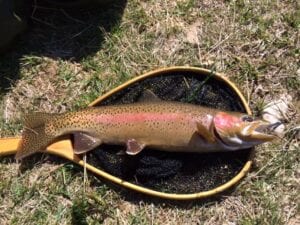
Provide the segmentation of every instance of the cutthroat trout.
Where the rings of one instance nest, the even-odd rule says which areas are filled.
[[[175,102],[167,102],[159,100],[152,95],[152,100],[130,104],[97,107],[93,107],[74,112],[69,112],[62,114],[56,114],[36,113],[25,116],[22,136],[15,159],[21,159],[36,152],[45,150],[48,145],[54,142],[60,137],[66,135],[72,135],[74,153],[79,154],[84,153],[93,149],[102,143],[109,144],[118,144],[127,146],[126,152],[131,155],[137,154],[146,147],[168,151],[201,152],[209,152],[244,149],[269,141],[275,138],[274,134],[270,134],[270,130],[276,128],[279,124],[272,124],[259,120],[253,120],[249,115],[233,112],[223,112],[219,110],[190,104]]]

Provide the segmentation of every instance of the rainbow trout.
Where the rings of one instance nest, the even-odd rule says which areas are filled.
[[[36,113],[25,116],[22,136],[15,159],[21,159],[36,152],[45,150],[47,146],[56,141],[61,137],[65,135],[72,135],[74,153],[79,154],[84,153],[93,149],[103,143],[108,144],[117,144],[128,146],[126,152],[131,155],[137,154],[146,147],[168,151],[199,152],[209,152],[244,149],[269,141],[275,138],[271,131],[281,124],[272,124],[259,120],[253,120],[249,115],[233,112],[223,112],[219,110],[190,104],[175,102],[169,102],[158,100],[156,96],[148,97],[145,101],[137,103],[111,106],[93,107],[74,112],[69,112],[62,114],[56,114]]]

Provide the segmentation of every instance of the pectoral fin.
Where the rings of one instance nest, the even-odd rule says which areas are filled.
[[[130,155],[135,155],[142,151],[145,146],[145,144],[138,143],[135,139],[129,139],[127,142],[127,148],[126,153]]]
[[[89,151],[93,149],[101,144],[101,140],[99,138],[95,137],[94,136],[84,132],[77,132],[73,133],[73,145],[74,153],[77,154],[81,154]]]
[[[203,125],[199,122],[197,122],[197,133],[208,142],[211,143],[213,143],[215,140],[215,138],[211,131],[211,127],[210,129],[208,129]]]

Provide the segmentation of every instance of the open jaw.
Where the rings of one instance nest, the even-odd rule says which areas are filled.
[[[261,143],[269,141],[271,141],[277,137],[276,132],[275,134],[275,129],[282,124],[281,122],[277,122],[272,124],[268,123],[258,124],[254,127],[252,133],[251,131],[250,137],[257,140],[257,141],[261,141]]]
[[[274,130],[283,123],[279,122],[274,122],[276,123],[269,124],[265,124],[258,126],[255,128],[255,132],[261,133],[262,134],[274,136],[273,133],[274,135]]]

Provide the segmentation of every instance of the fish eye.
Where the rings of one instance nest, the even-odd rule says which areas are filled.
[[[253,122],[254,121],[253,117],[246,115],[242,117],[242,121],[245,122]]]

